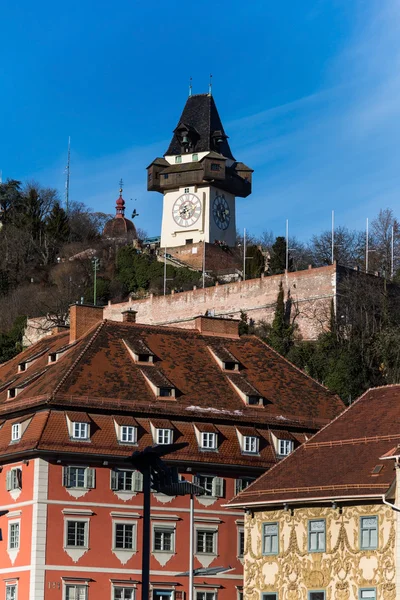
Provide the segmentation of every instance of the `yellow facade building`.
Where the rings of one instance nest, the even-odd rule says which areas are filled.
[[[400,385],[371,389],[335,420],[233,499],[228,506],[245,508],[244,600],[400,600],[400,577],[399,508],[400,472],[397,467],[400,459]]]

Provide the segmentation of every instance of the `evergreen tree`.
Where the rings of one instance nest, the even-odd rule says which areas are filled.
[[[286,241],[284,237],[278,236],[272,246],[271,250],[271,254],[268,267],[268,275],[272,275],[284,273],[286,266]],[[289,259],[288,263],[289,271],[293,271],[293,261],[289,254]]]
[[[268,342],[277,352],[283,356],[287,355],[294,342],[294,334],[295,326],[291,322],[290,310],[285,305],[282,282],[280,282],[276,305],[274,318],[272,324],[268,337]]]

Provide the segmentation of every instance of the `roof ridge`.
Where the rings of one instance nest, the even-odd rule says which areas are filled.
[[[328,447],[354,444],[359,443],[363,443],[394,440],[400,438],[400,432],[397,434],[391,434],[383,435],[379,436],[379,435],[368,437],[367,436],[359,438],[352,438],[341,440],[334,440],[322,442],[312,442],[307,444],[307,449],[310,448]]]
[[[93,334],[87,344],[82,351],[77,357],[70,367],[55,387],[49,399],[49,403],[50,402],[55,399],[55,395],[56,395],[60,388],[65,382],[66,380],[75,368],[86,352],[90,347],[94,341],[101,330],[108,321],[104,320],[99,324],[97,324],[92,328]]]

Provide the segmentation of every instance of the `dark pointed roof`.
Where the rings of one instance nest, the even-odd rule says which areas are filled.
[[[216,151],[226,157],[235,160],[231,152],[227,138],[213,97],[208,94],[196,94],[188,97],[187,101],[168,149],[165,155],[177,155],[181,154],[181,145],[177,134],[177,130],[184,125],[190,131],[194,131],[198,134],[199,138],[196,143],[194,151],[197,152]],[[222,135],[224,141],[217,147],[212,134]]]

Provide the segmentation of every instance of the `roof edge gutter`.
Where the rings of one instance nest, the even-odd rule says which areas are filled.
[[[344,496],[331,496],[315,498],[287,499],[283,499],[279,501],[263,501],[248,503],[227,504],[221,505],[225,508],[243,508],[243,509],[255,507],[268,506],[274,506],[286,504],[317,503],[316,504],[336,501],[336,502],[366,499],[376,499],[380,500],[385,496],[381,494],[373,495],[370,494],[366,495]],[[395,505],[389,504],[392,508]]]

